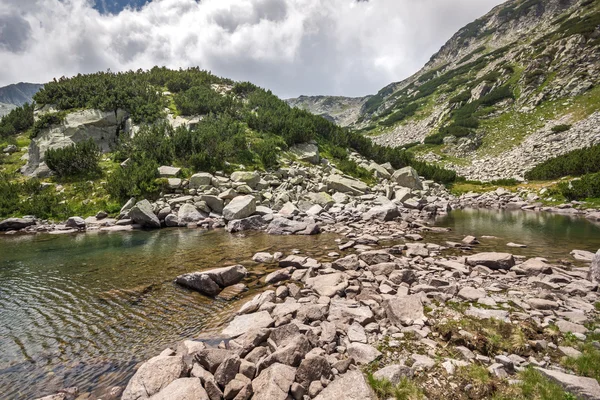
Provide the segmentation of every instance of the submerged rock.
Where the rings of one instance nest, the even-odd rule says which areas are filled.
[[[175,280],[176,283],[193,290],[195,290],[209,296],[215,296],[224,288],[238,283],[246,277],[248,272],[242,265],[236,265],[232,266],[226,267],[211,270],[189,273],[178,276]]]

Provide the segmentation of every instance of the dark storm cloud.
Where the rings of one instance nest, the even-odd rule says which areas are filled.
[[[31,27],[28,21],[16,14],[0,14],[0,48],[9,51],[7,52],[19,53],[24,51],[27,47],[27,43],[31,35]]]
[[[100,14],[91,0],[0,0],[6,7],[6,15],[12,15],[4,25],[0,38],[0,59],[7,61],[0,70],[0,85],[21,81],[46,81],[58,76],[109,69],[115,71],[164,65],[173,68],[198,66],[237,80],[248,80],[267,88],[284,97],[306,94],[333,94],[353,96],[374,93],[387,84],[404,78],[417,71],[456,30],[488,11],[503,0],[285,0],[155,0],[138,9],[130,7],[116,14]]]

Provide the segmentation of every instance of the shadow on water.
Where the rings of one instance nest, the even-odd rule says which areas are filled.
[[[174,229],[149,232],[91,233],[65,236],[61,235],[7,236],[0,237],[0,375],[0,391],[2,399],[18,399],[39,397],[69,386],[77,386],[83,391],[93,390],[97,394],[108,387],[126,384],[135,365],[183,339],[217,331],[232,315],[236,302],[208,298],[174,285],[173,278],[183,273],[239,263],[243,264],[252,272],[264,272],[265,268],[251,261],[252,255],[259,251],[280,251],[289,254],[292,249],[299,248],[305,254],[321,258],[337,247],[333,235],[320,235],[312,237],[275,237],[262,234],[232,235],[222,231],[204,231],[196,229]],[[258,284],[254,273],[247,283],[251,289],[242,298],[250,297]]]

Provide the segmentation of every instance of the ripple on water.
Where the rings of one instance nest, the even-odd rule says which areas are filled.
[[[131,375],[134,366],[180,340],[215,331],[231,316],[236,303],[211,299],[173,285],[172,278],[183,273],[241,262],[251,269],[255,264],[249,261],[254,253],[260,251],[289,251],[294,248],[309,249],[304,253],[321,256],[337,248],[330,234],[311,237],[268,237],[264,234],[234,235],[221,231],[175,229],[151,232],[93,233],[70,236],[36,235],[0,237],[0,388],[3,399],[20,399],[49,394],[67,386],[77,386],[83,391],[93,390],[97,394],[112,386],[125,384]]]

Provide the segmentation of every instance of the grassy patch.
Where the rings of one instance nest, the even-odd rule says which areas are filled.
[[[372,374],[368,374],[367,377],[368,382],[380,399],[387,399],[392,398],[398,400],[417,400],[424,399],[423,392],[415,383],[408,379],[403,379],[396,386],[386,379],[380,380],[376,379]]]

